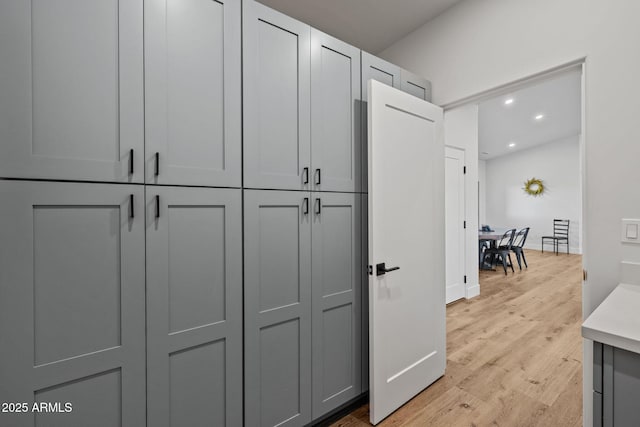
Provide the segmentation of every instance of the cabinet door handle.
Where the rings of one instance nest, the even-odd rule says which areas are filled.
[[[316,211],[315,213],[319,215],[320,213],[321,215],[321,200],[320,198],[316,198]]]
[[[317,179],[315,184],[318,185],[322,184],[321,183],[321,169],[319,168],[317,169],[316,170],[316,175]]]
[[[134,173],[134,148],[130,149],[129,162],[129,175],[133,175]]]
[[[130,194],[129,199],[129,217],[133,219],[134,217],[134,195],[132,194]]]
[[[159,171],[160,173],[159,166],[159,152],[156,152],[155,155],[155,165],[154,174],[155,176],[159,176]]]
[[[307,197],[305,197],[303,201],[303,214],[306,215],[309,213],[309,198]]]
[[[303,170],[303,184],[308,184],[309,182],[309,169],[308,167],[304,167]]]
[[[155,218],[159,218],[160,216],[160,197],[161,196],[157,195],[155,197]]]

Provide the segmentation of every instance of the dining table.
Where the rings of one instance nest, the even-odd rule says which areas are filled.
[[[482,270],[493,270],[492,265],[483,262],[483,247],[484,243],[489,242],[490,247],[495,247],[498,240],[500,240],[506,231],[511,230],[508,228],[504,228],[496,227],[488,231],[478,230],[479,252],[479,268]]]

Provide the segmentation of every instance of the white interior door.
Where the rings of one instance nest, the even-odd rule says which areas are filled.
[[[368,123],[368,135],[369,195],[368,199],[370,287],[369,293],[370,347],[370,422],[377,424],[411,398],[444,374],[446,360],[445,315],[444,150],[442,128],[443,113],[441,108],[371,79],[369,84]],[[387,271],[378,271],[384,265]]]
[[[465,248],[464,240],[465,232],[465,219],[464,215],[465,209],[465,187],[464,176],[465,154],[464,150],[445,146],[445,212],[446,234],[446,304],[465,297],[465,286],[464,282]]]

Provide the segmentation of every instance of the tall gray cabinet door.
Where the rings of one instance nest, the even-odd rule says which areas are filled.
[[[311,421],[311,219],[310,193],[244,190],[244,244],[245,286],[244,290],[245,336],[245,426],[301,426]]]
[[[253,1],[245,1],[243,5],[243,90],[244,186],[252,188],[287,189],[309,189],[310,170],[310,27],[300,22]]]
[[[429,81],[422,77],[405,70],[401,70],[401,89],[405,92],[413,95],[419,98],[430,102],[432,98],[431,84]]]
[[[361,156],[360,121],[361,117],[360,56],[360,50],[317,30],[311,29],[311,136],[313,179],[313,190],[359,192],[361,175]]]
[[[27,402],[30,409],[33,402],[61,402],[64,413],[0,413],[0,425],[20,427],[31,426],[122,426],[137,427],[145,425],[145,343],[144,194],[142,186],[132,185],[16,181],[0,181],[0,333],[0,402]]]
[[[241,183],[241,0],[146,0],[145,5],[145,31],[146,183],[239,187]]]
[[[147,314],[148,412],[149,426],[242,426],[242,306],[241,189],[220,189],[146,186],[147,220]]]
[[[313,406],[313,417],[317,418],[358,396],[361,391],[361,247],[360,235],[361,219],[359,194],[335,193],[313,193],[312,250],[312,301]]]
[[[361,188],[363,192],[368,192],[368,128],[367,104],[368,98],[368,82],[372,79],[379,81],[395,88],[401,89],[401,69],[397,66],[363,51],[361,55],[361,60],[362,80],[361,84],[362,92],[362,112],[361,116],[362,120],[362,180]]]
[[[123,182],[143,182],[143,152],[143,0],[32,0],[32,1],[0,1],[0,177],[42,178],[51,179]]]

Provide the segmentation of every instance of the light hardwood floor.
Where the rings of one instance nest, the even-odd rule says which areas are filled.
[[[495,272],[480,272],[481,295],[474,299],[460,301],[447,306],[447,366],[445,376],[411,400],[379,425],[384,426],[452,426],[471,427],[492,426],[521,427],[526,426],[569,427],[582,425],[582,341],[580,333],[581,315],[581,257],[577,255],[542,253],[538,251],[526,251],[529,268],[505,275],[501,268]],[[351,427],[369,425],[368,405],[364,405],[338,421],[332,426]]]

